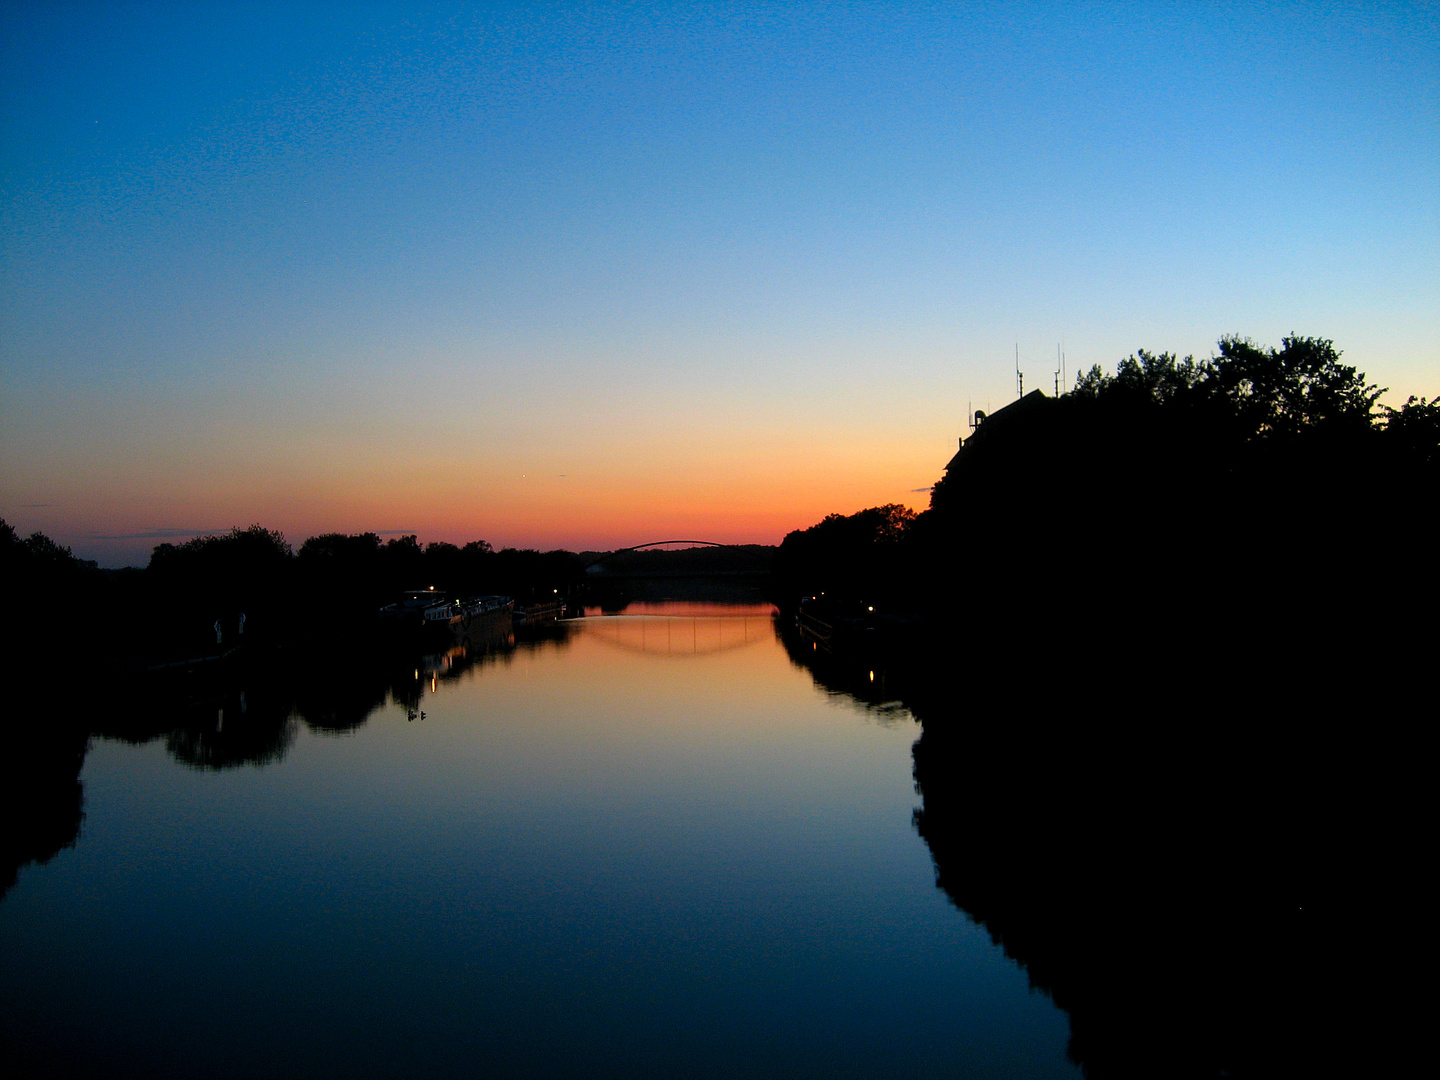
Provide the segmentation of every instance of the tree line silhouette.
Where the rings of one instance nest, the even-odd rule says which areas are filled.
[[[925,614],[974,647],[1005,640],[1017,647],[1054,642],[1057,662],[1079,662],[1057,650],[1092,647],[1098,640],[1126,641],[1158,664],[1178,642],[1208,649],[1302,639],[1311,643],[1338,629],[1352,639],[1357,629],[1399,631],[1398,621],[1380,613],[1416,593],[1430,577],[1440,473],[1440,403],[1413,398],[1397,409],[1376,406],[1380,393],[1325,340],[1291,335],[1277,349],[1226,336],[1210,360],[1141,351],[1121,362],[1112,376],[1095,367],[1058,399],[1035,392],[980,423],[933,487],[929,510],[917,515],[894,505],[826,519],[786,537],[775,557],[779,592],[834,595],[887,603]]]
[[[572,552],[492,548],[487,542],[421,544],[415,534],[383,539],[374,532],[312,536],[294,551],[281,533],[258,525],[156,546],[145,569],[102,570],[39,533],[22,539],[9,524],[0,520],[0,564],[13,588],[6,623],[24,632],[10,662],[24,665],[85,633],[104,633],[106,646],[89,654],[87,670],[108,672],[215,653],[241,640],[241,614],[245,641],[313,646],[363,629],[382,605],[395,600],[402,590],[436,585],[454,595],[496,593],[524,600],[572,588],[582,580],[583,561]]]
[[[81,771],[92,737],[142,744],[161,739],[170,755],[188,767],[208,771],[271,764],[282,760],[300,730],[331,733],[353,731],[389,702],[420,718],[423,697],[434,684],[455,681],[486,665],[508,663],[517,652],[566,647],[568,624],[538,625],[513,633],[509,622],[488,622],[441,642],[363,632],[376,613],[363,598],[384,595],[384,577],[369,561],[388,547],[372,537],[319,537],[318,549],[350,548],[331,568],[330,589],[357,593],[357,625],[330,611],[321,625],[302,625],[281,611],[267,629],[267,601],[286,602],[285,588],[302,584],[308,604],[327,594],[314,567],[302,567],[280,534],[257,527],[179,545],[160,545],[146,571],[101,572],[39,534],[23,540],[7,527],[0,529],[8,582],[65,616],[11,621],[24,632],[4,654],[7,702],[0,728],[0,812],[8,826],[0,832],[0,900],[28,862],[44,863],[78,839],[85,811]],[[120,640],[104,631],[105,612],[126,591],[149,605],[156,623],[169,623],[188,610],[195,619],[211,619],[218,605],[233,604],[257,613],[259,651],[242,650],[225,662],[143,667],[152,657],[188,656],[214,642],[210,626],[188,636],[158,625],[146,639],[144,619],[125,611]],[[543,579],[553,560],[476,549],[477,554],[497,557],[499,580],[520,584]],[[397,542],[396,580],[412,581],[414,537]],[[186,589],[207,590],[187,601]]]

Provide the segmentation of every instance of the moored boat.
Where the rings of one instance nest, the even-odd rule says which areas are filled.
[[[475,595],[451,600],[444,591],[430,587],[425,589],[408,590],[399,602],[387,605],[378,612],[382,623],[400,629],[418,631],[428,637],[438,639],[465,631],[478,622],[489,622],[508,615],[513,605],[512,598],[495,595]]]
[[[437,605],[445,603],[447,595],[433,586],[423,588],[406,590],[399,601],[384,606],[379,609],[378,616],[384,621],[408,624],[420,624],[424,619],[424,613]]]
[[[477,618],[490,617],[509,613],[514,605],[513,599],[505,596],[492,595],[468,596],[460,605],[466,620],[471,621]]]
[[[828,647],[853,647],[867,643],[873,638],[877,622],[874,606],[856,602],[838,603],[825,596],[804,598],[800,603],[796,616],[796,624],[806,635]]]
[[[512,612],[512,620],[518,625],[559,618],[564,614],[565,600],[557,595],[552,597],[530,602],[523,605],[515,605]]]

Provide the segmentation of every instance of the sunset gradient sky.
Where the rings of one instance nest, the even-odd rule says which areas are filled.
[[[38,529],[104,565],[143,564],[155,542],[259,522],[298,543],[321,531],[415,532],[424,540],[597,550],[671,537],[769,543],[828,514],[894,501],[923,507],[974,406],[997,408],[1013,398],[1016,345],[1029,387],[1052,390],[1058,343],[1070,372],[1145,348],[1208,356],[1223,333],[1275,344],[1289,331],[1329,338],[1398,404],[1409,394],[1440,396],[1440,8],[1432,4],[1196,3],[535,4],[247,3],[5,3],[0,9],[0,514],[24,534]]]

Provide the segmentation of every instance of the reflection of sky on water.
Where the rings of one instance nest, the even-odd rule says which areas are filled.
[[[726,605],[710,603],[668,603],[636,602],[617,615],[603,615],[596,609],[587,611],[588,618],[581,623],[586,634],[620,648],[657,656],[690,657],[774,640],[772,605]]]
[[[96,741],[85,767],[87,822],[77,848],[26,872],[0,908],[0,1034],[50,1059],[151,1065],[163,1076],[193,1067],[215,1076],[265,1073],[511,1075],[1067,1075],[1065,1018],[936,889],[929,853],[912,828],[911,723],[881,727],[841,708],[786,658],[767,615],[730,620],[755,638],[749,646],[677,655],[617,648],[607,625],[665,622],[656,614],[582,621],[564,649],[523,650],[426,694],[423,722],[387,705],[344,741],[300,733],[282,763],[209,774],[178,767],[159,745]]]

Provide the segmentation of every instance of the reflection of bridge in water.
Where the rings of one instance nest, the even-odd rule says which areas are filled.
[[[666,603],[663,611],[646,612],[645,605],[632,605],[626,614],[589,617],[580,623],[585,633],[627,651],[666,656],[699,656],[743,648],[774,638],[773,609],[768,605],[758,605],[727,611],[715,605]]]

